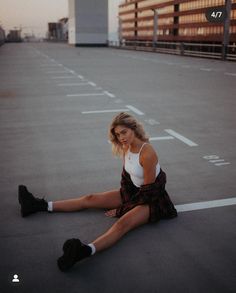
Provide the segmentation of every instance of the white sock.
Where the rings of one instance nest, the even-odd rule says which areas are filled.
[[[91,255],[94,255],[96,252],[96,248],[93,243],[88,244],[89,248],[90,246],[92,250]]]
[[[53,202],[49,201],[51,202],[48,202],[48,211],[51,212],[53,211]]]

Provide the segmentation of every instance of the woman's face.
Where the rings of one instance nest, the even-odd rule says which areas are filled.
[[[120,125],[114,129],[115,133],[116,136],[119,142],[125,147],[125,146],[129,146],[133,141],[135,137],[135,134],[133,130],[127,127]]]

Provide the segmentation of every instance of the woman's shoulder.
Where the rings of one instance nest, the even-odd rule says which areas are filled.
[[[150,142],[146,142],[143,144],[142,151],[151,151],[156,152],[154,148]]]
[[[151,166],[152,166],[156,165],[158,161],[158,157],[156,152],[153,146],[149,143],[148,143],[144,145],[140,154],[140,162],[141,166],[145,167],[145,166],[149,168]]]
[[[153,146],[149,143],[145,143],[142,148],[140,155],[142,157],[156,157],[157,155],[156,151]]]

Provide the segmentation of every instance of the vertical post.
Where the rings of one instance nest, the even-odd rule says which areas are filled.
[[[120,47],[122,44],[122,22],[120,17],[118,15],[118,31],[119,45]]]
[[[152,9],[152,10],[154,13],[154,22],[153,37],[153,47],[155,48],[157,45],[157,39],[158,23],[158,14],[156,9]]]
[[[222,52],[222,60],[225,60],[227,56],[227,48],[229,44],[229,37],[230,21],[231,9],[231,5],[232,1],[230,0],[225,0],[226,16],[225,20],[224,21],[224,30],[223,35]]]

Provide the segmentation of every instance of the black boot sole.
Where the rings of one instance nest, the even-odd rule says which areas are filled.
[[[46,211],[47,209],[47,203],[42,199],[35,198],[27,189],[26,186],[22,185],[19,185],[18,188],[18,200],[21,206],[21,213],[22,217],[26,217],[30,215],[39,211]],[[39,208],[39,204],[41,205]],[[41,202],[41,203],[38,202],[42,201]]]
[[[28,191],[26,187],[27,186],[21,185],[19,185],[18,188],[18,200],[21,206],[21,216],[24,217],[25,217],[31,214],[33,212],[26,211],[28,210],[27,206],[27,202],[25,198],[25,196],[27,196]]]
[[[78,252],[80,248],[81,250],[82,244],[79,239],[71,239],[69,240],[68,240],[64,243],[63,248],[64,253],[59,259],[58,257],[57,263],[60,270],[64,272],[68,270],[79,260],[78,257]]]

